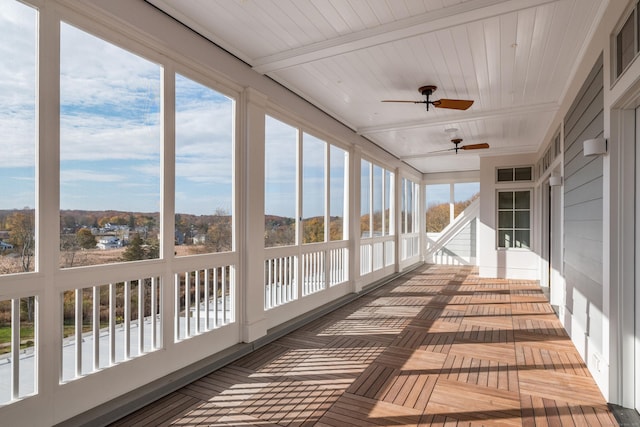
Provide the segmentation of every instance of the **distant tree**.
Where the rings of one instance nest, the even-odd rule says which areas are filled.
[[[344,239],[343,230],[343,217],[331,217],[329,227],[330,239],[331,241],[342,240]]]
[[[433,204],[428,207],[426,214],[426,232],[440,233],[449,223],[450,219],[450,210],[449,203],[443,203],[439,204]]]
[[[139,233],[135,233],[123,253],[122,258],[125,261],[132,261],[141,260],[146,258],[146,254],[143,245],[143,240]]]
[[[34,255],[35,237],[35,230],[34,215],[33,211],[25,210],[26,213],[20,212],[16,212],[7,219],[7,227],[10,233],[10,242],[20,251],[22,268],[23,272],[31,271],[31,263]]]
[[[160,256],[160,245],[158,240],[157,239],[153,239],[150,243],[145,249],[145,259],[158,259]]]
[[[479,198],[479,193],[476,193],[469,198],[469,199],[462,201],[456,202],[454,205],[454,217],[456,217],[463,211],[474,201]]]
[[[379,235],[376,233],[381,233],[382,229],[382,212],[380,211],[374,211],[372,219],[373,219],[373,229],[374,235]]]
[[[303,243],[313,243],[324,242],[324,217],[314,217],[303,220]]]
[[[369,214],[366,214],[361,216],[360,225],[361,235],[371,237],[370,232],[370,220],[369,222],[370,217]]]
[[[265,221],[265,247],[273,247],[291,245],[295,244],[296,238],[296,223],[295,218],[266,216]]]
[[[67,268],[73,267],[76,260],[76,255],[80,248],[78,240],[78,236],[74,234],[61,234],[60,239],[60,248],[63,259],[62,267]]]
[[[225,210],[218,208],[212,218],[212,222],[209,226],[206,233],[205,246],[210,252],[223,252],[232,250],[232,222],[231,217]]]
[[[74,230],[76,226],[76,220],[74,216],[69,214],[68,214],[61,216],[61,223],[63,228],[65,229]]]
[[[25,208],[23,212],[17,212],[11,215],[7,220],[7,227],[10,233],[10,240],[20,252],[22,271],[27,272],[32,270],[31,265],[34,254],[35,240],[35,227],[34,214],[33,210]],[[23,304],[23,310],[26,311],[28,321],[33,322],[34,297],[29,297],[24,299]]]
[[[90,230],[86,228],[81,228],[76,234],[77,241],[79,246],[84,249],[92,249],[96,247],[96,241],[95,237]]]

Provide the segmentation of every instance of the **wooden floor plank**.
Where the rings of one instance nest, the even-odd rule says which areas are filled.
[[[424,266],[326,315],[234,362],[119,420],[114,426],[172,425],[245,426],[440,426],[616,426],[615,421],[583,361],[536,283],[532,281],[478,278],[476,269],[468,267]]]

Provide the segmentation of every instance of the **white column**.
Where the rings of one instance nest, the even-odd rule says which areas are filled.
[[[239,227],[237,247],[242,248],[238,278],[239,316],[241,323],[242,342],[250,342],[267,334],[267,325],[264,307],[264,212],[265,198],[264,194],[265,150],[265,116],[266,96],[251,88],[247,88],[240,97],[241,107],[245,114],[241,114],[240,119],[246,120],[239,125],[238,145],[238,154],[241,160],[238,173],[239,196],[238,219],[243,226]]]
[[[402,178],[400,175],[400,168],[396,168],[394,172],[394,186],[395,190],[392,202],[394,212],[396,213],[395,218],[395,224],[390,222],[390,226],[394,228],[395,232],[395,272],[401,271],[402,239],[402,217],[403,217],[401,200],[402,198]]]
[[[53,12],[54,6],[45,2],[40,9],[40,15],[38,37],[38,104],[37,108],[38,120],[37,137],[38,143],[36,164],[37,184],[36,228],[36,267],[42,278],[41,296],[38,297],[36,323],[36,370],[35,375],[37,379],[36,390],[40,396],[54,396],[59,385],[62,374],[62,354],[61,350],[62,332],[62,304],[60,304],[60,292],[56,290],[54,278],[58,267],[58,258],[47,254],[57,254],[59,249],[60,157],[59,153],[60,139],[59,117],[60,113],[60,42],[59,21]],[[45,409],[32,420],[35,424],[37,419],[46,420]],[[42,353],[47,357],[39,357]],[[46,424],[47,420],[40,423]]]
[[[420,261],[425,263],[426,257],[426,245],[427,241],[426,236],[426,185],[424,182],[424,174],[423,179],[420,183],[418,187],[419,188],[418,193],[416,197],[418,200],[418,214],[416,219],[418,226],[419,236],[419,245]]]
[[[362,290],[363,285],[360,276],[360,249],[361,235],[360,226],[361,192],[361,158],[362,148],[355,145],[350,157],[350,162],[348,181],[349,179],[349,193],[350,199],[348,205],[349,228],[348,233],[349,240],[352,244],[349,250],[349,280],[353,285],[352,289],[354,293]]]

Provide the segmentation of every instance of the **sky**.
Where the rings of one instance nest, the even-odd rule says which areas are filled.
[[[60,209],[99,210],[117,210],[133,212],[156,212],[160,211],[161,141],[160,107],[161,66],[67,24],[61,24],[60,98]],[[234,100],[182,75],[176,75],[176,165],[175,194],[176,212],[199,215],[221,212],[230,213],[232,208],[233,176]],[[35,206],[36,113],[36,10],[14,0],[0,0],[0,119],[2,160],[0,164],[0,210]],[[274,118],[266,117],[265,210],[268,214],[295,217],[297,209],[296,191],[298,130]],[[330,171],[326,171],[325,159],[327,143],[307,133],[302,133],[302,217],[311,217],[323,214],[325,181],[329,176],[331,215],[342,216],[344,209],[344,193],[345,151],[330,145]],[[376,167],[373,178],[379,183],[381,169]]]
[[[35,111],[36,15],[34,10],[12,0],[0,0],[0,127],[2,134],[0,141],[0,182],[2,186],[0,193],[0,208],[19,208],[35,206]]]

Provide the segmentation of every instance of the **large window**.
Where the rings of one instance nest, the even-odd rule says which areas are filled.
[[[35,160],[36,156],[36,81],[35,77],[36,65],[36,28],[37,14],[35,10],[19,2],[12,0],[0,0],[0,74],[0,157],[0,225],[0,274],[5,274],[34,271],[36,266],[34,257],[36,228],[35,220],[36,188]]]
[[[411,233],[419,232],[418,224],[415,220],[418,216],[418,207],[417,200],[418,184],[408,179],[403,178],[402,182],[401,215],[401,232],[406,234]]]
[[[344,200],[347,194],[348,152],[334,146],[319,138],[271,117],[267,115],[265,134],[265,247],[292,245],[298,243],[307,244],[346,239],[345,226],[347,205]],[[301,234],[297,239],[296,219],[299,215]]]
[[[176,255],[183,255],[230,251],[233,247],[233,199],[234,101],[227,97],[207,87],[180,75],[176,75],[176,124],[175,233]]]
[[[498,248],[530,248],[531,199],[531,192],[528,190],[521,190],[517,191],[498,191]]]
[[[296,243],[297,179],[298,149],[298,130],[267,115],[265,122],[265,247],[292,245]]]
[[[431,184],[426,186],[426,233],[439,233],[450,223],[451,215],[450,208],[451,192],[451,188],[450,184]]]
[[[360,230],[362,238],[372,237],[371,230],[371,194],[372,190],[371,181],[371,172],[372,164],[365,160],[361,160],[361,185],[360,191],[361,195],[360,218]]]
[[[69,25],[61,23],[60,81],[60,222],[61,267],[69,267],[158,258],[160,229],[159,219],[160,191],[160,66]]]
[[[344,223],[346,216],[346,209],[348,201],[346,199],[347,192],[346,187],[348,181],[347,177],[348,165],[348,153],[340,148],[334,146],[330,146],[330,220],[329,232],[331,241],[342,240],[347,239]]]
[[[478,182],[465,182],[463,183],[431,184],[425,185],[426,213],[426,229],[427,233],[440,233],[449,225],[452,220],[456,218],[479,197],[480,186]]]
[[[307,133],[303,133],[302,146],[302,203],[303,201],[302,211],[303,231],[302,242],[306,244],[311,243],[325,242],[325,198],[327,143]]]
[[[361,192],[360,225],[361,237],[365,238],[372,237],[378,237],[393,234],[392,211],[393,201],[391,200],[393,195],[393,184],[394,174],[387,170],[366,160],[361,160]]]

